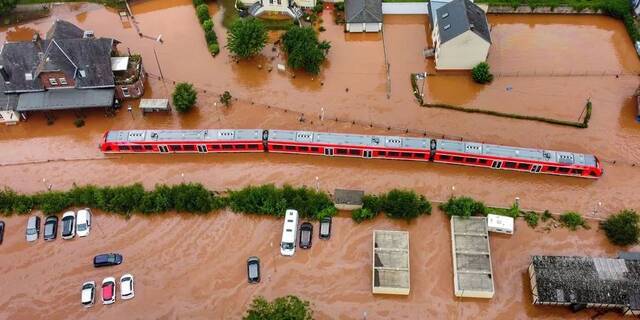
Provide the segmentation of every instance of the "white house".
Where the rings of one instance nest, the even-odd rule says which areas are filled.
[[[301,8],[313,8],[316,4],[316,0],[235,0],[241,5],[248,8],[248,13],[254,16],[259,16],[267,12],[287,14],[294,19],[299,19],[303,14]]]
[[[380,32],[382,29],[383,14],[382,9],[382,0],[345,0],[345,9],[346,31],[349,32]]]
[[[466,70],[471,69],[480,62],[486,61],[491,43],[490,31],[488,21],[485,13],[482,9],[472,2],[468,0],[454,0],[435,10],[435,16],[431,18],[433,24],[432,37],[435,49],[435,55],[436,69],[441,70]]]

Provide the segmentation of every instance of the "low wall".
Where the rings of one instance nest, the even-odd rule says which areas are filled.
[[[496,13],[537,14],[602,14],[602,11],[590,9],[576,10],[570,7],[563,6],[555,7],[539,7],[533,8],[529,6],[520,6],[516,7],[508,6],[489,6],[487,13]]]
[[[383,14],[428,14],[429,12],[428,2],[393,2],[395,3],[387,2],[382,2],[382,10]]]
[[[41,11],[45,9],[50,9],[52,5],[51,3],[42,3],[38,4],[18,4],[14,10],[14,12],[36,12]]]

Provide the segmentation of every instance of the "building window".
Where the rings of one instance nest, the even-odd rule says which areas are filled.
[[[59,85],[58,84],[55,78],[49,78],[49,81],[50,85],[55,86]]]
[[[124,97],[130,97],[129,89],[126,87],[122,87],[122,93]]]
[[[444,30],[448,30],[451,26],[452,25],[448,24],[444,26]]]
[[[442,17],[443,19],[448,17],[449,15],[449,13],[447,12],[443,14]]]
[[[68,84],[65,78],[59,78],[58,80],[61,85],[66,85]]]

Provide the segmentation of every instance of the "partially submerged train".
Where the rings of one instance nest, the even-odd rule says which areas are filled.
[[[516,171],[598,179],[604,172],[599,161],[594,155],[577,153],[515,147],[442,139],[318,132],[258,129],[205,129],[201,130],[118,130],[106,132],[99,146],[103,153],[225,153],[268,152],[382,159],[424,161]]]

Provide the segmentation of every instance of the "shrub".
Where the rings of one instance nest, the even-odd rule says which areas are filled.
[[[202,23],[202,27],[205,31],[209,31],[213,30],[213,25],[214,27],[213,21],[211,19],[207,19]]]
[[[541,216],[541,220],[544,222],[545,222],[550,219],[553,219],[553,215],[547,210],[545,210]]]
[[[74,125],[78,128],[83,127],[85,124],[85,120],[80,118],[78,118],[74,120]]]
[[[375,218],[378,214],[378,212],[371,211],[370,209],[364,207],[359,209],[352,211],[352,218],[356,223],[360,223],[366,220],[370,220]]]
[[[363,198],[363,208],[367,209],[377,215],[379,213],[383,211],[383,195],[379,196],[373,195],[364,195]]]
[[[491,74],[489,65],[485,62],[481,62],[472,69],[472,79],[476,82],[480,84],[484,84],[489,83],[493,80],[493,75]]]
[[[280,297],[271,302],[264,299],[264,297],[259,296],[254,299],[243,317],[244,320],[264,320],[269,319],[292,320],[309,320],[313,319],[313,313],[309,306],[309,302],[301,299],[295,296],[289,295],[290,296]]]
[[[286,31],[282,38],[284,50],[287,54],[287,64],[295,69],[302,69],[311,74],[319,74],[321,65],[325,60],[331,46],[328,41],[324,41],[320,42],[313,28],[309,27],[300,27],[294,26]]]
[[[35,194],[35,201],[37,205],[43,212],[45,214],[49,215],[58,213],[71,206],[71,198],[68,193],[62,192],[46,192],[46,193]]]
[[[199,5],[206,4],[205,0],[193,0],[193,3],[194,7],[198,7]]]
[[[527,213],[526,213],[524,217],[524,218],[527,223],[531,228],[535,228],[538,226],[539,216],[536,212],[531,211]]]
[[[450,217],[453,216],[469,217],[473,215],[486,215],[487,210],[484,204],[471,198],[467,197],[450,197],[447,202],[441,204],[439,207],[442,211]]]
[[[172,96],[173,104],[178,112],[184,113],[190,111],[195,104],[197,100],[197,94],[192,84],[188,83],[178,83],[176,86]]]
[[[234,56],[244,59],[255,55],[261,52],[267,41],[267,31],[263,23],[257,19],[252,17],[250,18],[237,20],[232,24],[227,33],[227,47]]]
[[[321,13],[323,10],[324,6],[322,1],[318,1],[314,7],[313,7],[312,11],[317,14]]]
[[[640,217],[634,210],[623,210],[618,213],[609,217],[600,224],[600,228],[605,231],[607,238],[614,244],[622,246],[633,245],[639,243],[640,229]]]
[[[229,91],[224,91],[224,93],[219,96],[219,101],[224,105],[227,107],[229,106],[231,101],[232,97]]]
[[[174,207],[172,188],[165,185],[157,185],[153,191],[145,193],[141,199],[138,205],[138,210],[143,213],[149,214],[150,213],[156,213],[165,212],[173,209]]]
[[[219,202],[215,201],[215,197],[211,193],[211,192],[198,183],[183,184],[185,183],[174,186],[171,191],[173,199],[174,209],[180,212],[199,213],[206,213],[215,209],[220,209]]]
[[[338,11],[344,11],[345,6],[344,3],[345,2],[337,2],[334,4],[334,8]]]
[[[199,20],[200,24],[202,24],[205,22],[204,21],[212,19],[209,13],[209,9],[207,5],[205,4],[201,4],[196,7],[196,14]]]
[[[586,222],[580,214],[575,212],[566,212],[559,216],[560,223],[565,227],[568,228],[573,231],[577,230],[578,227],[582,227],[586,229],[588,229],[588,224],[587,226]]]
[[[207,44],[217,44],[217,36],[214,30],[212,29],[205,31],[205,39]]]
[[[208,47],[209,52],[214,56],[216,56],[220,51],[219,45],[216,43],[211,43],[213,44],[209,44]]]
[[[410,220],[424,214],[431,214],[432,207],[423,195],[418,195],[413,191],[393,189],[382,198],[383,200],[382,209],[388,217],[400,219]]]
[[[514,203],[511,207],[507,209],[499,208],[487,208],[487,213],[495,214],[505,216],[511,217],[515,219],[520,216],[520,210],[517,204]]]

